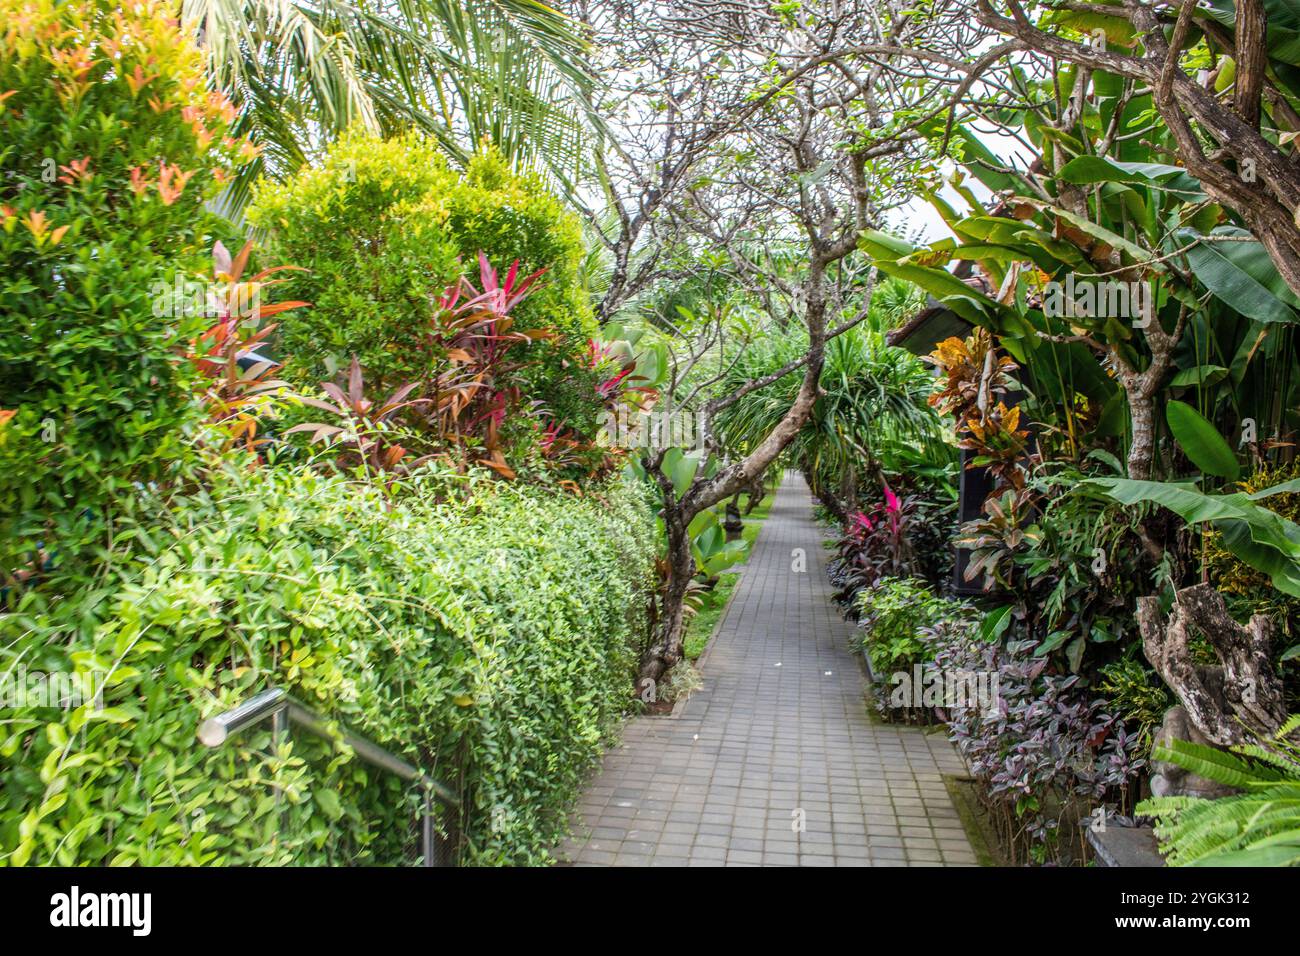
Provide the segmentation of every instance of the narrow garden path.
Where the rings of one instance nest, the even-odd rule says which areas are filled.
[[[826,554],[805,481],[793,472],[783,483],[717,631],[700,663],[705,685],[669,717],[640,717],[627,726],[622,744],[609,752],[581,800],[571,838],[558,850],[560,859],[579,865],[973,865],[976,861],[941,775],[963,772],[958,756],[941,734],[873,722],[865,712],[863,671],[848,646],[855,629],[839,616],[825,572]],[[803,550],[807,569],[799,573],[796,548]]]

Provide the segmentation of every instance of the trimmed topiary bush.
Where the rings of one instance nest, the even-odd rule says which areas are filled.
[[[312,302],[313,308],[282,319],[277,344],[290,379],[311,386],[346,369],[352,355],[359,356],[367,381],[385,390],[428,376],[440,356],[430,352],[426,336],[439,297],[463,274],[477,283],[480,251],[503,273],[518,259],[521,277],[546,269],[537,291],[516,311],[518,329],[549,328],[560,334],[557,342],[531,344],[545,367],[556,369],[563,358],[581,352],[596,327],[578,275],[583,252],[579,223],[536,177],[514,175],[501,157],[491,150],[475,155],[464,174],[450,169],[436,144],[415,134],[384,140],[356,130],[333,145],[319,167],[306,168],[287,183],[262,182],[247,216],[268,234],[267,255],[310,270],[293,278],[293,296]]]
[[[379,487],[285,468],[218,475],[208,491],[167,502],[162,526],[129,528],[101,581],[56,588],[78,596],[56,601],[30,590],[15,613],[0,619],[0,672],[85,675],[103,695],[64,709],[35,703],[8,710],[0,740],[0,861],[15,864],[323,864],[411,862],[418,853],[416,793],[317,739],[296,732],[290,745],[271,753],[269,728],[246,731],[219,750],[208,751],[194,737],[200,720],[275,684],[452,784],[461,793],[465,811],[452,828],[463,834],[462,863],[540,863],[561,834],[585,773],[629,699],[654,551],[654,521],[638,485],[613,484],[578,497],[421,470],[394,501]],[[276,786],[284,792],[283,817],[274,798]]]
[[[247,216],[254,225],[268,231],[263,257],[304,267],[309,271],[292,277],[293,296],[313,303],[311,309],[281,319],[275,345],[288,378],[302,385],[314,385],[347,368],[352,356],[358,357],[371,387],[387,391],[424,375],[431,361],[424,348],[434,302],[460,272],[459,250],[448,227],[444,198],[457,181],[436,144],[414,134],[385,140],[356,131],[339,139],[318,167],[306,167],[288,183],[260,182]]]
[[[204,204],[240,157],[251,158],[250,146],[225,136],[234,113],[222,96],[207,89],[201,55],[165,5],[41,0],[0,0],[0,407],[0,579],[24,576],[57,551],[67,561],[91,543],[102,544],[112,511],[127,507],[134,484],[162,478],[184,454],[183,427],[193,419],[193,400],[179,348],[195,330],[159,302],[158,288],[171,288],[175,274],[200,271],[211,240]]]

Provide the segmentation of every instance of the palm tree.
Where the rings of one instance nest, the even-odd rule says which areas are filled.
[[[292,173],[342,130],[355,123],[384,134],[415,127],[437,138],[454,161],[462,161],[484,137],[517,163],[538,165],[551,171],[561,184],[572,180],[581,161],[591,79],[585,57],[586,43],[576,24],[565,15],[535,0],[181,0],[182,21],[193,25],[214,77],[239,109],[235,129],[263,146],[263,157],[243,170],[227,198],[229,209],[241,209],[257,176]]]

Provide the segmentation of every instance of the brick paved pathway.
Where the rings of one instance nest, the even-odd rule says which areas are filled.
[[[578,865],[810,865],[829,866],[970,865],[976,862],[940,774],[963,772],[958,758],[941,734],[871,722],[865,711],[862,670],[848,647],[854,628],[839,616],[826,575],[822,530],[814,523],[808,488],[799,475],[791,474],[783,483],[718,630],[701,662],[704,684],[672,717],[642,717],[628,723],[621,746],[611,750],[582,798],[571,838],[557,851],[560,859]],[[804,549],[806,572],[795,573],[795,549]],[[796,815],[803,816],[803,832],[795,832]]]

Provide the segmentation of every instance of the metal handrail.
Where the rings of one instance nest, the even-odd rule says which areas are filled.
[[[205,720],[198,727],[197,736],[200,742],[211,748],[221,746],[229,737],[268,718],[272,719],[272,730],[277,740],[291,723],[325,739],[333,741],[341,738],[361,760],[421,787],[424,798],[422,841],[425,866],[436,866],[434,854],[435,830],[433,823],[433,802],[435,798],[452,807],[459,807],[459,799],[447,787],[404,760],[365,737],[340,726],[336,732],[331,729],[331,721],[309,708],[280,688],[271,688],[230,709]]]

